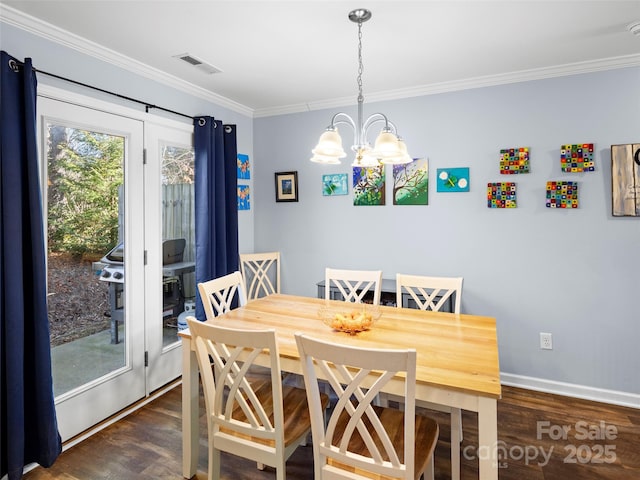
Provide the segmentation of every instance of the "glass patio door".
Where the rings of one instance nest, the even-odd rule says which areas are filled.
[[[160,124],[147,121],[145,125],[145,147],[147,160],[145,166],[145,222],[147,259],[146,276],[146,302],[147,307],[146,348],[148,352],[147,386],[149,394],[182,374],[181,342],[177,334],[184,324],[186,315],[195,315],[195,254],[193,126],[189,124],[166,121]]]
[[[38,97],[41,133],[40,153],[45,157],[42,175],[48,245],[48,296],[54,390],[59,427],[63,441],[71,438],[145,396],[145,306],[143,150],[143,122],[49,98]]]

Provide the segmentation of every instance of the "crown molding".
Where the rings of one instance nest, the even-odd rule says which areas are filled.
[[[133,73],[158,82],[241,114],[251,117],[253,116],[253,109],[195,85],[180,78],[169,74],[107,48],[103,46],[19,11],[5,5],[0,4],[0,21],[8,24],[53,42],[72,49]]]
[[[542,68],[525,70],[503,74],[483,76],[447,82],[438,83],[387,91],[367,94],[367,103],[395,100],[487,87],[567,76],[624,68],[640,66],[640,54],[614,57]],[[349,105],[356,105],[358,100],[354,97],[343,97],[341,98],[285,106],[274,108],[257,109],[253,111],[255,118],[342,107]]]

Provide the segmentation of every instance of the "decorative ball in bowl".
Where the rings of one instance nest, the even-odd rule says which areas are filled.
[[[343,302],[328,303],[318,309],[318,315],[325,324],[335,330],[351,334],[355,334],[370,329],[381,316],[381,312],[379,307],[371,304],[359,304]]]

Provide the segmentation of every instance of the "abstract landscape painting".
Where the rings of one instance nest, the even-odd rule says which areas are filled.
[[[411,163],[393,166],[393,205],[428,205],[428,159],[414,159]]]

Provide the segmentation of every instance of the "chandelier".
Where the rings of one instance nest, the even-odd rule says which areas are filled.
[[[347,114],[342,112],[337,113],[331,118],[331,123],[320,137],[319,142],[313,150],[312,162],[328,164],[340,164],[340,158],[347,157],[342,145],[342,140],[338,130],[338,125],[350,125],[354,131],[354,142],[351,148],[355,153],[355,159],[352,166],[369,167],[381,164],[405,164],[411,162],[413,158],[408,154],[406,145],[397,132],[395,125],[382,113],[375,113],[363,120],[363,106],[364,100],[362,84],[363,63],[362,56],[362,24],[370,19],[372,15],[368,9],[357,9],[350,12],[348,16],[350,20],[358,25],[358,73],[357,77],[358,93],[357,101],[358,105],[357,116],[357,121]],[[367,140],[367,135],[372,125],[384,123],[372,149]]]

